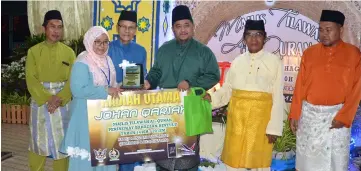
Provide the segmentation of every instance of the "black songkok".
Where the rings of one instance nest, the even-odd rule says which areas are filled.
[[[52,10],[48,11],[45,15],[43,25],[44,26],[46,26],[48,20],[50,20],[54,19],[63,21],[62,18],[61,13],[57,10]]]
[[[344,14],[338,11],[330,10],[323,10],[321,16],[320,21],[327,21],[336,23],[341,25],[342,27],[344,24],[345,18]]]
[[[245,31],[248,30],[258,30],[265,31],[264,21],[262,20],[247,20],[246,23],[245,27]]]
[[[188,7],[183,5],[178,5],[180,6],[177,6],[173,9],[172,14],[172,25],[174,25],[174,23],[180,20],[187,19],[191,20],[192,24],[193,22],[192,16]]]
[[[123,20],[130,21],[137,23],[137,13],[134,11],[128,11],[124,10],[122,11],[121,12],[121,13],[119,17],[118,22],[119,24],[119,21]]]

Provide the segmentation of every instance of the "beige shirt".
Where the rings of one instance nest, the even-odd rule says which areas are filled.
[[[273,98],[273,103],[270,120],[267,127],[266,134],[277,135],[282,136],[283,122],[285,116],[284,111],[285,100],[283,94],[283,82],[284,84],[283,75],[284,67],[281,59],[277,56],[268,52],[262,50],[254,54],[248,52],[240,55],[231,63],[231,66],[226,75],[225,82],[221,88],[215,92],[211,94],[213,108],[219,108],[229,103],[232,93],[232,89],[251,91],[255,91],[271,93]]]

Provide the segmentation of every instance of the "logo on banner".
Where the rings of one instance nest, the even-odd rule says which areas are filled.
[[[115,161],[119,160],[119,158],[120,154],[118,150],[113,148],[113,149],[109,151],[109,155],[110,161]]]
[[[104,150],[100,149],[97,149],[99,150],[93,150],[95,155],[95,159],[98,160],[100,163],[105,161],[103,160],[106,159],[106,153],[107,149],[102,149]]]
[[[265,45],[265,50],[280,56],[284,63],[284,82],[285,80],[284,94],[292,95],[302,55],[304,50],[318,42],[318,24],[309,18],[292,9],[271,8],[271,9],[252,12],[238,17],[229,21],[222,21],[218,26],[213,36],[210,40],[207,45],[215,54],[219,62],[230,62],[234,60],[234,58],[247,51],[246,45],[243,39],[243,35],[245,24],[248,19],[255,20],[263,20],[265,24],[265,28],[267,33],[267,37]]]

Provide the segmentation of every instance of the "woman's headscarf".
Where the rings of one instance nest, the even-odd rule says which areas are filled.
[[[95,53],[93,48],[94,42],[97,38],[103,34],[106,34],[109,40],[109,36],[107,32],[103,27],[99,26],[93,26],[85,33],[83,42],[86,49],[86,50],[85,54],[84,52],[80,55],[78,56],[84,55],[86,63],[88,64],[90,70],[93,74],[93,78],[95,86],[96,85],[108,85],[107,80],[108,78],[112,82],[110,86],[112,86],[112,83],[115,83],[116,81],[111,79],[115,79],[115,70],[110,58],[107,55],[109,47],[107,47],[107,49],[105,53],[101,55],[99,55]],[[109,69],[110,71],[110,76],[109,73]]]

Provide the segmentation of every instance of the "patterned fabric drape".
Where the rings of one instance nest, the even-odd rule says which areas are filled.
[[[34,35],[42,33],[42,26],[44,18],[45,13],[50,10],[59,10],[62,15],[64,26],[64,35],[63,39],[69,40],[74,39],[78,39],[80,35],[84,34],[92,25],[93,15],[93,1],[62,1],[45,0],[41,1],[27,1],[28,17],[29,29],[32,35]]]

